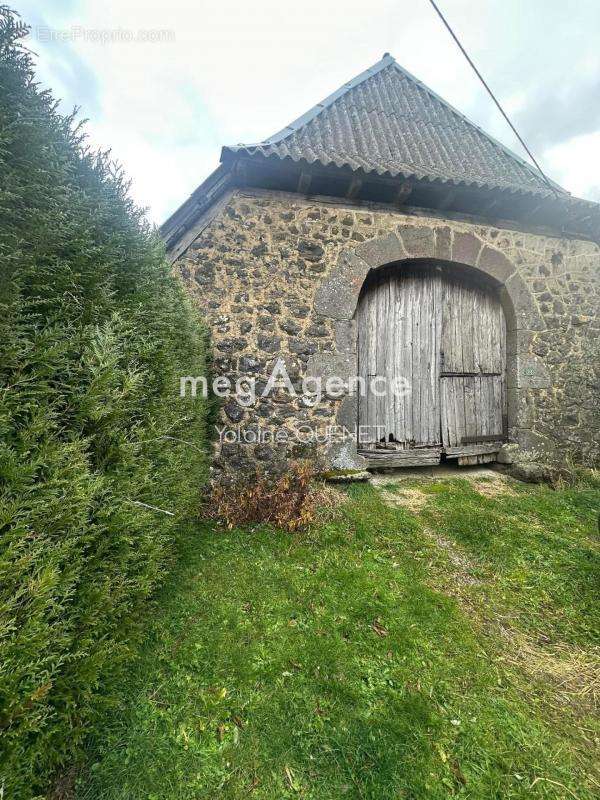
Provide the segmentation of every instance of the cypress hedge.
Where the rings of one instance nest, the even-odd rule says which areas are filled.
[[[178,398],[179,376],[205,372],[205,333],[180,286],[167,265],[161,243],[128,196],[128,184],[107,153],[92,152],[73,116],[61,116],[51,95],[36,85],[32,57],[21,41],[28,31],[13,12],[0,8],[0,796],[13,798],[42,796],[65,765],[70,764],[101,713],[111,702],[110,685],[132,655],[153,593],[175,556],[177,532],[197,506],[200,487],[206,479],[206,405]]]

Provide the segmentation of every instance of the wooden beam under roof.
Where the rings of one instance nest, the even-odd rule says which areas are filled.
[[[444,210],[452,205],[457,195],[457,189],[448,189],[442,199],[438,202],[437,207],[438,210]]]
[[[248,165],[246,161],[242,159],[238,159],[234,164],[232,172],[232,176],[234,181],[236,185],[243,186],[247,185],[248,181]]]
[[[403,181],[398,190],[393,201],[395,205],[399,206],[404,205],[411,194],[413,189],[413,183],[409,180]]]
[[[303,170],[300,174],[297,189],[298,193],[303,194],[308,194],[309,189],[312,181],[312,175],[310,172]]]
[[[363,180],[357,176],[353,176],[349,182],[348,191],[347,189],[346,196],[347,198],[353,200],[357,199],[359,195],[363,185]]]
[[[493,224],[498,227],[543,235],[559,235],[600,243],[600,205],[573,199],[569,215],[559,198],[514,195],[504,190],[494,211]],[[195,218],[198,214],[197,202],[200,196],[205,196],[220,175],[230,171],[233,164],[237,159],[247,161],[247,185],[269,189],[297,192],[300,165],[259,156],[239,156],[231,154],[182,207],[163,226],[161,231],[173,248],[173,239],[178,238],[177,229],[181,224],[187,229],[187,217]],[[410,207],[410,213],[418,215],[431,214],[477,224],[490,222],[482,208],[491,195],[501,190],[483,187],[475,196],[472,188],[439,182],[431,183],[424,179],[411,178],[414,187],[408,201],[403,203],[402,208]],[[354,174],[349,167],[334,167],[313,163],[304,167],[314,177],[311,186],[313,195],[325,196],[334,202],[337,196],[347,203],[346,192]],[[360,194],[360,202],[393,204],[401,179],[383,175],[365,175],[360,172],[363,184]],[[336,174],[338,181],[325,185]],[[268,176],[267,185],[261,180],[261,176]]]
[[[499,198],[495,197],[490,201],[482,206],[479,212],[486,215],[499,205]]]

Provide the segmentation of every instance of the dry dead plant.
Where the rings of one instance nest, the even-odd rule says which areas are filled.
[[[259,470],[251,477],[246,476],[234,482],[224,481],[215,484],[202,509],[203,514],[230,529],[244,525],[271,524],[290,532],[306,528],[316,519],[317,511],[320,521],[325,521],[333,516],[343,497],[342,493],[316,480],[316,473],[312,463],[305,461],[291,462],[288,470],[280,476],[273,476]]]

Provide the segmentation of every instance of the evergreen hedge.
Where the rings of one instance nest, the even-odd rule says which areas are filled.
[[[61,117],[51,96],[36,86],[31,55],[20,43],[27,30],[11,11],[0,7],[0,748],[0,796],[15,798],[42,795],[77,751],[101,710],[111,703],[110,683],[131,653],[152,593],[172,560],[178,524],[195,509],[206,474],[204,404],[178,398],[179,376],[204,373],[205,337],[179,283],[172,277],[160,243],[129,198],[126,182],[107,154],[92,153],[73,117]]]

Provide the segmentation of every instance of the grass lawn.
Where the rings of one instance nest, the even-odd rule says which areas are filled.
[[[592,486],[556,491],[494,479],[406,482],[387,486],[352,486],[344,493],[333,520],[319,522],[309,533],[291,535],[268,529],[221,532],[202,526],[183,538],[181,568],[161,594],[140,661],[122,687],[122,702],[105,720],[103,739],[89,750],[90,765],[77,781],[77,800],[207,800],[215,798],[397,799],[404,798],[596,798],[600,795],[598,699],[600,668],[598,619],[600,488]]]

